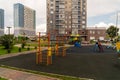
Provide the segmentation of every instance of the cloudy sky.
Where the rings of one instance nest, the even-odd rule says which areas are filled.
[[[116,24],[116,14],[120,9],[120,0],[87,0],[87,26],[96,26],[101,27],[108,26],[112,24]],[[36,10],[36,32],[41,31],[45,31],[46,27],[46,0],[0,0],[0,8],[4,9],[5,11],[5,26],[13,26],[13,4],[16,3],[20,3],[24,4],[24,5]],[[5,29],[5,33],[7,33],[7,31],[9,30]],[[120,22],[120,21],[118,21],[118,26]]]

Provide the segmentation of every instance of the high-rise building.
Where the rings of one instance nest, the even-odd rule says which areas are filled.
[[[47,32],[50,32],[51,34],[54,33],[60,35],[66,34],[67,35],[73,34],[75,35],[79,34],[83,37],[85,38],[86,36],[86,29],[87,19],[86,21],[87,17],[87,10],[86,8],[87,4],[87,0],[47,0]]]
[[[23,5],[24,4],[16,3],[18,4],[14,4],[14,25],[15,31],[14,32],[15,36],[24,35],[29,36],[27,37],[35,36],[35,28],[36,24],[34,23],[36,23],[35,16],[35,10],[32,9]]]
[[[4,34],[4,10],[2,9],[0,9],[0,36]]]

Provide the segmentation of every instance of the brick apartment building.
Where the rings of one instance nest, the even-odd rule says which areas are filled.
[[[87,27],[86,31],[87,37],[87,41],[94,40],[99,40],[97,39],[102,40],[106,40],[106,34],[107,36],[106,29],[105,27]]]

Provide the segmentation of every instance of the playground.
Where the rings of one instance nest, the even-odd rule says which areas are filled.
[[[13,57],[11,57],[3,59],[0,60],[0,65],[5,65],[20,68],[31,70],[43,72],[53,73],[55,74],[66,75],[79,77],[84,78],[90,78],[96,80],[120,80],[120,75],[119,77],[120,71],[120,61],[117,57],[116,51],[111,49],[106,49],[104,45],[104,52],[94,52],[92,51],[93,45],[89,45],[87,46],[82,46],[81,48],[72,46],[67,49],[66,51],[66,55],[65,57],[59,56],[53,57],[52,64],[48,65],[36,64],[36,53],[25,54]]]

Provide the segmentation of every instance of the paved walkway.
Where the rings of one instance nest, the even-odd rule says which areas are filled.
[[[6,78],[10,80],[60,80],[58,79],[49,77],[35,74],[30,73],[26,72],[19,71],[5,68],[1,68],[0,66],[0,76],[4,78]]]
[[[60,80],[58,79],[49,77],[35,74],[30,73],[26,72],[19,71],[5,68],[1,68],[0,66],[0,77],[6,78],[10,80]],[[25,51],[27,52],[23,52],[15,54],[10,54],[2,55],[1,54],[0,59],[2,59],[10,57],[17,56],[23,54],[27,54],[34,53],[37,51]]]

